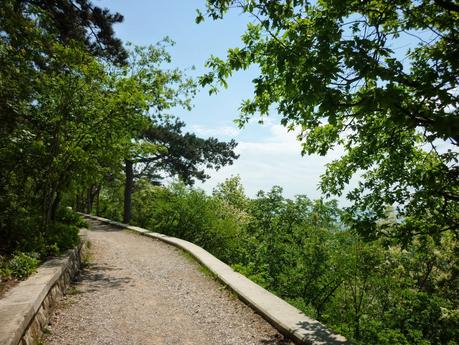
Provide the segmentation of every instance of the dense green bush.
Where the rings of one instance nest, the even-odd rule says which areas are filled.
[[[30,254],[20,252],[15,254],[14,254],[12,258],[8,261],[6,269],[9,274],[13,277],[21,280],[26,278],[35,271],[39,264],[39,260],[35,257]]]
[[[245,233],[243,227],[237,220],[237,214],[229,206],[222,202],[206,195],[203,191],[187,188],[180,184],[175,184],[169,189],[153,186],[146,187],[142,190],[134,194],[132,222],[137,225],[162,233],[192,241],[228,263],[238,263],[244,255]]]
[[[1,257],[0,264],[0,277],[7,279],[13,278],[24,279],[34,271],[38,265],[40,260],[43,260],[50,256],[54,256],[62,254],[66,250],[72,248],[79,243],[79,228],[88,226],[87,222],[75,212],[68,208],[60,208],[57,213],[57,220],[49,224],[44,230],[37,218],[27,216],[19,211],[17,215],[17,222],[22,226],[17,226],[15,231],[8,236],[3,237],[10,242],[4,247],[11,251],[14,250],[13,254],[5,254]]]
[[[79,228],[86,228],[88,227],[88,223],[84,218],[74,211],[69,207],[61,207],[58,212],[57,217],[58,220],[64,224],[73,225]]]
[[[0,250],[0,255],[8,256],[16,251],[29,252],[33,251],[38,252],[43,252],[46,246],[42,230],[41,221],[38,216],[24,208],[19,207],[16,212],[13,212],[6,207],[1,209],[2,205],[0,201],[0,212],[9,213],[5,218],[4,226],[1,231]]]
[[[79,243],[79,228],[72,224],[67,224],[56,222],[49,226],[48,231],[46,235],[47,245],[47,255],[57,255],[68,249],[72,248]]]

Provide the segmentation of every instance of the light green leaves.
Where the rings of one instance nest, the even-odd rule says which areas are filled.
[[[231,8],[236,8],[254,19],[241,38],[241,47],[228,49],[226,61],[212,56],[208,61],[209,72],[201,78],[201,85],[211,85],[211,94],[221,86],[227,87],[226,80],[234,73],[255,64],[261,72],[253,81],[255,94],[241,103],[238,125],[242,126],[253,116],[267,115],[275,109],[281,118],[281,123],[288,128],[300,128],[303,153],[325,155],[339,144],[347,151],[342,159],[330,164],[321,184],[324,193],[340,194],[353,175],[360,171],[363,178],[360,186],[348,196],[355,204],[348,210],[369,229],[361,231],[371,233],[368,222],[374,222],[387,205],[399,204],[397,211],[407,219],[413,213],[435,222],[437,231],[441,231],[452,222],[458,227],[457,208],[458,192],[457,165],[458,157],[455,148],[447,154],[437,152],[437,145],[449,145],[457,148],[459,128],[458,66],[453,57],[459,55],[457,10],[452,10],[443,2],[423,3],[371,1],[254,1],[208,0],[207,15],[212,18],[220,18]],[[425,209],[426,205],[433,208],[442,207],[448,212],[434,219]],[[432,159],[437,162],[432,166],[420,163]],[[429,232],[435,231],[430,225]]]

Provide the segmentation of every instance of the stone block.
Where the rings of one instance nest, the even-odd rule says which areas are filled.
[[[23,304],[4,304],[0,303],[0,345],[7,345],[18,344],[24,332],[30,321],[33,317],[34,313],[33,309],[31,305],[27,303]]]
[[[47,310],[42,306],[39,310],[37,314],[35,315],[35,319],[37,320],[39,324],[41,329],[45,328],[48,324],[49,314],[48,315],[49,309]]]

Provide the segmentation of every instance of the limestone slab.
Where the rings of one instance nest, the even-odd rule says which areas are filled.
[[[27,303],[21,304],[0,304],[0,345],[4,345],[17,344],[19,343],[23,334],[24,330],[30,322],[34,314],[33,310],[33,306]]]

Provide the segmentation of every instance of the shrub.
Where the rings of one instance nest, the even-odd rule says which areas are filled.
[[[57,219],[64,224],[73,225],[79,228],[84,228],[88,227],[88,224],[86,220],[70,208],[68,207],[63,207],[61,208],[60,208],[57,215]]]
[[[4,280],[7,280],[11,278],[12,274],[11,270],[7,267],[0,267],[0,282]]]
[[[0,256],[0,281],[6,280],[11,278],[12,273],[10,268],[8,266],[8,262],[6,258],[2,256]]]
[[[67,249],[72,248],[78,244],[80,239],[79,236],[79,228],[75,225],[70,225],[58,222],[50,224],[46,235],[47,249],[47,255],[56,255]]]
[[[188,240],[204,248],[222,260],[230,264],[240,262],[244,256],[244,248],[243,243],[245,238],[244,227],[239,221],[238,215],[232,207],[221,200],[208,196],[201,190],[190,189],[177,183],[167,190],[161,187],[146,189],[134,195],[133,202],[133,223],[158,232]]]
[[[39,264],[39,260],[31,255],[25,253],[19,252],[14,255],[8,263],[7,269],[13,277],[21,280],[25,279],[35,271]]]
[[[55,243],[47,245],[46,250],[46,256],[57,256],[62,252],[57,244],[58,243]]]

